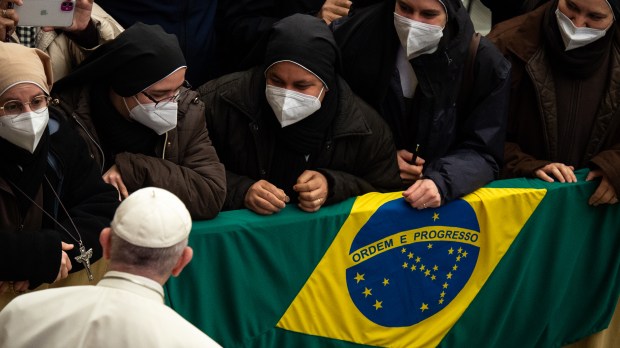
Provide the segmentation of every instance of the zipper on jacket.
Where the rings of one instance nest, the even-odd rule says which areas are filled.
[[[75,113],[72,113],[72,117],[76,122],[85,132],[89,138],[95,145],[100,152],[102,157],[102,160],[100,172],[102,175],[104,172],[105,160],[105,156],[103,151],[101,147],[95,140],[93,137],[82,123],[80,122]]]
[[[452,60],[449,55],[447,50],[445,50],[444,53],[446,57],[447,61],[447,63],[449,66],[452,62]]]
[[[162,159],[165,159],[166,150],[167,148],[170,144],[168,142],[168,132],[165,133],[164,145],[163,143]]]

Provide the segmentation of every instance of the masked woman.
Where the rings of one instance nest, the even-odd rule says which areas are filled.
[[[93,272],[93,281],[98,275],[93,264],[102,256],[99,235],[102,229],[108,226],[118,204],[117,196],[113,187],[102,182],[96,162],[89,156],[79,135],[57,113],[55,109],[47,107],[50,101],[49,92],[53,79],[49,56],[42,51],[11,43],[0,43],[0,156],[0,242],[2,249],[0,256],[0,308],[16,293],[37,287],[43,283],[53,283],[68,276],[68,272],[83,269],[87,264],[79,263],[76,257],[88,262],[88,271]]]
[[[92,156],[98,160],[104,180],[116,186],[122,198],[142,187],[151,186],[163,188],[177,195],[187,206],[194,219],[206,219],[215,217],[223,204],[226,189],[224,169],[209,139],[204,118],[204,106],[184,80],[187,67],[176,37],[166,33],[159,26],[137,23],[122,33],[114,40],[99,47],[72,73],[58,82],[53,91],[60,101],[60,106],[87,142]]]
[[[312,16],[297,14],[277,22],[274,26],[267,45],[265,63],[250,70],[225,76],[199,87],[201,98],[205,103],[207,123],[217,151],[226,167],[228,190],[225,209],[237,209],[246,207],[260,214],[272,214],[285,207],[286,202],[297,203],[302,210],[315,211],[325,204],[335,203],[350,197],[378,190],[397,190],[401,184],[394,158],[395,150],[389,129],[375,112],[352,93],[347,85],[338,75],[339,52],[331,32],[324,22]]]
[[[601,182],[588,203],[595,205],[618,202],[620,190],[620,107],[617,102],[620,98],[620,33],[615,19],[620,13],[618,9],[605,0],[555,0],[530,13],[500,24],[488,35],[513,63],[512,85],[504,171],[506,177],[522,176],[539,178],[546,181],[575,182],[576,178],[573,172],[575,168],[591,168],[586,180],[600,178]]]
[[[398,152],[397,160],[402,178],[411,185],[404,193],[405,199],[415,208],[435,207],[469,193],[498,177],[502,159],[509,86],[510,65],[484,36],[472,45],[474,31],[472,23],[460,0],[397,0],[384,2],[359,11],[342,23],[336,22],[334,35],[342,51],[344,72],[343,76],[354,92],[379,111],[392,130]]]

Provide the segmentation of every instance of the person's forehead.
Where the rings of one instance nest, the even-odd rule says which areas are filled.
[[[146,91],[156,91],[160,90],[164,91],[178,88],[182,85],[185,78],[185,74],[186,68],[181,68],[166,76],[152,85],[147,88]]]
[[[435,9],[440,10],[443,12],[445,12],[443,4],[438,0],[397,0],[396,3],[400,2],[408,5],[413,7],[420,8]]]
[[[296,78],[301,79],[318,79],[313,73],[293,62],[283,61],[274,64],[267,72],[269,74],[274,74],[280,77]]]
[[[593,11],[606,14],[609,14],[613,12],[611,6],[608,1],[604,0],[560,0],[560,4],[566,5],[568,3],[573,4],[577,6],[581,9],[588,11]]]
[[[9,88],[0,96],[0,100],[14,99],[18,96],[25,95],[34,95],[39,94],[44,92],[40,87],[35,84],[31,82],[21,82]]]

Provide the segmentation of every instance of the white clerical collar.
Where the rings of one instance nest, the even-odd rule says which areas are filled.
[[[164,294],[163,287],[158,283],[152,279],[140,276],[125,272],[113,271],[108,271],[103,277],[101,281],[97,284],[100,286],[125,289],[134,292],[136,292],[146,297],[152,298],[163,303],[164,301]]]

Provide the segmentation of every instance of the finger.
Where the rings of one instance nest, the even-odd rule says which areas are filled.
[[[256,191],[256,196],[260,201],[260,205],[262,208],[271,210],[275,209],[278,211],[286,206],[286,204],[284,200],[277,196],[272,192],[264,189]],[[262,202],[268,203],[266,204]]]
[[[550,182],[551,184],[555,180],[545,173],[542,169],[540,169],[535,172],[535,173],[538,178],[547,182]]]
[[[576,178],[573,172],[569,166],[561,165],[558,168],[561,174],[565,181],[569,183],[576,182]]]
[[[416,193],[423,182],[423,180],[418,180],[406,190],[403,192],[403,196],[408,197],[406,196],[410,196]]]
[[[73,266],[71,262],[69,260],[66,264],[67,270],[70,271],[71,271]]]
[[[103,174],[102,178],[104,182],[112,185],[116,187],[112,181],[110,172],[109,171]]]
[[[334,6],[331,10],[332,14],[333,15],[329,16],[333,18],[332,21],[341,17],[346,16],[347,16],[349,11],[349,7],[346,7],[338,5],[336,6]]]
[[[321,190],[314,190],[316,191],[308,192],[301,192],[298,197],[299,201],[311,202],[320,200],[322,204],[326,198],[327,194],[327,193]]]
[[[296,182],[298,184],[306,183],[311,179],[313,175],[313,171],[305,170],[298,178]]]
[[[569,181],[570,182],[574,183],[578,181],[577,180],[576,176],[574,172],[574,168],[572,166],[568,166],[567,169],[567,173]]]
[[[303,202],[301,200],[299,204],[298,202],[298,207],[302,210],[306,212],[314,212],[319,210],[321,206],[322,205],[317,205],[311,202]]]
[[[426,161],[422,158],[418,156],[416,159],[415,164],[418,166],[423,166],[423,165],[425,162]]]
[[[408,162],[408,163],[412,161],[413,159],[413,153],[408,151],[409,150],[402,149],[397,151],[397,157],[400,161],[401,160]]]
[[[605,191],[604,192],[599,202],[601,202],[598,204],[610,204],[615,198],[615,194],[614,190],[610,187],[607,187],[609,188]]]
[[[128,197],[129,195],[129,193],[121,177],[119,176],[117,180],[119,192],[123,199]]]
[[[604,196],[607,190],[607,188],[601,183],[590,198],[588,203],[593,206],[597,206],[602,203],[602,199]]]
[[[28,290],[29,285],[29,281],[20,281],[15,283],[14,288],[16,292],[24,292]]]
[[[588,174],[586,178],[586,181],[590,181],[594,179],[602,176],[602,171],[596,170],[591,170]]]
[[[336,6],[343,7],[348,9],[351,7],[352,3],[350,0],[335,0],[334,3]]]
[[[0,286],[0,293],[4,293],[9,291],[10,287],[10,282],[8,281],[4,281]]]
[[[273,196],[279,201],[284,203],[289,201],[289,198],[283,190],[270,183],[265,181],[261,186],[264,190],[268,192]]]
[[[293,188],[295,191],[300,193],[303,192],[311,192],[316,190],[319,189],[319,185],[318,181],[309,181],[305,183],[299,183],[294,185]]]
[[[400,175],[401,180],[406,183],[412,184],[417,180],[419,179],[419,176],[414,176],[408,173],[405,173],[401,172]]]
[[[279,208],[271,204],[262,198],[256,197],[255,198],[251,203],[249,207],[251,210],[259,214],[264,215],[271,215],[271,214],[279,212]]]
[[[551,173],[559,182],[564,183],[565,181],[564,177],[560,171],[558,167],[554,166],[551,170]]]
[[[61,242],[61,247],[63,251],[73,250],[72,249],[74,248],[74,244],[70,244],[63,242]]]

